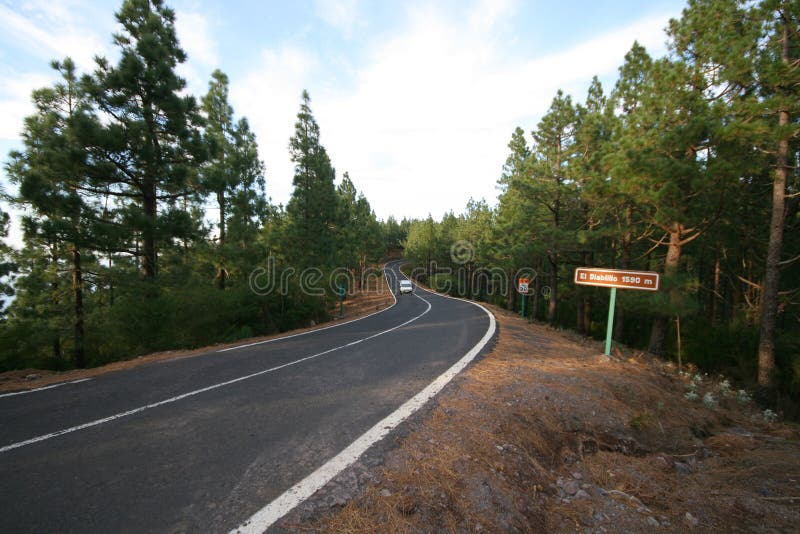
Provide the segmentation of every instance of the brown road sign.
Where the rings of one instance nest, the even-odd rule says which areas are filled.
[[[658,291],[659,287],[660,279],[659,273],[653,272],[630,271],[622,270],[591,268],[580,267],[576,269],[574,281],[576,284],[625,289],[631,289],[651,291]]]

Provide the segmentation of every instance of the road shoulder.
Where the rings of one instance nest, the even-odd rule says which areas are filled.
[[[800,523],[800,475],[795,461],[800,454],[800,434],[796,425],[766,422],[760,413],[724,393],[719,384],[707,378],[696,386],[701,400],[708,392],[717,404],[685,399],[690,380],[662,361],[624,350],[611,359],[602,355],[601,344],[526,322],[503,310],[492,308],[501,330],[494,350],[466,371],[400,433],[372,451],[279,523],[280,529],[327,532],[430,531],[574,531],[578,529],[639,532],[654,531],[757,529],[788,531]]]

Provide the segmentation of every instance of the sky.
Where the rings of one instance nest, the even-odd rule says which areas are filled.
[[[175,11],[178,38],[189,59],[178,68],[196,98],[206,93],[211,73],[219,67],[230,79],[230,101],[237,117],[246,116],[257,137],[260,155],[266,166],[267,193],[275,204],[286,204],[291,194],[293,169],[287,148],[304,88],[310,93],[312,110],[321,128],[321,137],[339,177],[346,171],[380,218],[440,217],[447,211],[461,212],[471,197],[496,205],[499,179],[513,129],[520,125],[529,137],[559,88],[581,103],[592,77],[597,74],[607,92],[612,89],[625,54],[637,39],[654,57],[666,54],[664,27],[685,8],[684,0],[573,0],[565,3],[539,0],[444,0],[440,1],[340,0],[231,0],[166,0]],[[24,117],[32,113],[31,90],[55,83],[51,60],[73,57],[82,73],[94,70],[94,56],[117,58],[111,35],[119,29],[114,16],[122,0],[0,0],[0,161],[7,162],[9,150],[21,148],[20,136]],[[0,169],[0,187],[8,193],[15,189]],[[20,246],[17,222],[13,225],[11,243]]]

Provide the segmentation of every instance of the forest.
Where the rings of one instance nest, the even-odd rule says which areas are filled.
[[[92,366],[155,351],[195,347],[288,330],[327,320],[334,287],[313,295],[293,276],[285,290],[256,295],[249,285],[249,273],[274,261],[276,276],[317,268],[324,279],[341,268],[357,279],[391,252],[403,249],[416,279],[451,294],[520,310],[523,301],[513,288],[520,275],[532,278],[528,318],[600,338],[605,332],[609,290],[574,285],[571,274],[579,265],[661,272],[663,289],[654,295],[622,290],[618,296],[614,340],[730,378],[791,418],[800,416],[800,94],[800,6],[789,0],[693,0],[667,30],[669,55],[656,59],[636,42],[625,57],[614,87],[604,88],[596,77],[581,100],[559,91],[538,123],[513,130],[505,163],[498,161],[498,201],[472,200],[461,213],[410,221],[379,220],[346,171],[339,179],[321,140],[308,92],[303,92],[288,149],[295,165],[292,197],[285,206],[273,204],[267,193],[267,174],[247,119],[237,116],[228,100],[229,78],[220,70],[213,72],[206,95],[190,96],[175,67],[188,60],[175,35],[175,13],[160,0],[124,0],[117,14],[120,30],[112,37],[120,55],[115,63],[99,56],[94,72],[80,73],[69,57],[52,63],[60,82],[32,93],[35,111],[22,126],[22,148],[9,154],[4,168],[15,189],[3,198],[23,212],[24,247],[18,251],[8,246],[9,216],[0,210],[0,294],[7,296],[0,317],[0,371],[27,367],[57,369]]]
[[[579,266],[660,272],[663,288],[657,293],[620,291],[614,321],[614,340],[727,377],[756,390],[759,397],[794,417],[800,415],[800,177],[800,6],[797,2],[771,1],[691,0],[679,20],[672,20],[667,31],[669,56],[656,59],[635,42],[619,68],[619,78],[608,92],[595,77],[582,101],[558,91],[543,118],[528,132],[520,126],[512,132],[502,175],[498,181],[499,201],[495,208],[482,201],[471,201],[463,213],[412,222],[405,250],[418,278],[455,295],[486,300],[520,311],[523,299],[513,290],[520,275],[532,280],[527,303],[530,318],[604,338],[610,290],[574,285],[573,272]]]
[[[51,63],[61,81],[32,93],[35,112],[23,124],[23,149],[11,153],[4,167],[17,191],[5,199],[23,210],[24,247],[16,252],[3,242],[0,275],[3,295],[14,298],[0,313],[0,370],[30,367],[56,369],[93,366],[154,351],[196,347],[302,327],[328,319],[327,299],[335,297],[333,290],[320,282],[321,297],[302,290],[298,276],[286,277],[288,285],[263,296],[250,290],[249,275],[254,269],[273,264],[276,276],[312,267],[329,274],[336,267],[354,273],[353,280],[402,239],[400,224],[392,219],[379,222],[369,204],[345,172],[337,184],[335,170],[322,143],[307,91],[301,96],[294,136],[287,143],[295,167],[293,195],[286,206],[274,206],[267,195],[264,164],[259,158],[257,140],[245,117],[237,118],[229,102],[229,78],[221,71],[213,72],[206,94],[197,98],[185,95],[185,81],[176,74],[176,67],[187,59],[176,38],[174,12],[160,1],[125,0],[116,16],[121,29],[113,38],[120,55],[116,65],[100,57],[93,73],[79,73],[70,58]],[[1,213],[2,238],[8,237],[9,215]]]

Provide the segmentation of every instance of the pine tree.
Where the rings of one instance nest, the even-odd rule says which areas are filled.
[[[434,269],[436,262],[436,255],[439,248],[439,233],[437,224],[433,217],[429,214],[426,220],[414,220],[410,226],[407,237],[404,245],[406,256],[414,262],[419,264],[423,264],[427,277],[426,279],[427,283],[432,283],[432,278],[436,273]]]
[[[615,138],[616,145],[611,155],[614,189],[635,208],[646,223],[661,234],[652,239],[654,245],[651,252],[666,246],[666,255],[663,265],[666,300],[659,305],[659,311],[652,324],[649,351],[662,354],[669,320],[691,304],[680,296],[687,294],[681,290],[679,275],[684,247],[701,236],[718,217],[727,184],[725,174],[715,172],[716,155],[710,146],[712,133],[716,126],[715,116],[703,97],[704,85],[692,66],[681,61],[664,59],[653,62],[640,45],[636,44],[627,56],[614,97],[625,112]]]
[[[196,168],[203,159],[204,148],[198,129],[200,121],[195,98],[183,95],[185,81],[176,74],[176,67],[187,59],[177,41],[174,12],[160,0],[125,0],[116,17],[123,29],[113,40],[120,50],[120,59],[114,67],[105,58],[98,58],[95,74],[85,80],[102,120],[86,130],[83,136],[91,144],[95,169],[93,177],[97,189],[120,200],[120,224],[132,231],[135,240],[126,249],[141,258],[141,272],[146,279],[153,280],[158,272],[158,249],[172,239],[189,237],[195,223],[180,201],[196,193]]]
[[[6,240],[9,234],[9,225],[10,219],[9,214],[0,209],[0,297],[11,297],[15,294],[11,281],[11,277],[14,272],[16,267],[11,258],[11,247],[7,245]],[[6,299],[0,299],[0,322],[4,319],[7,310]]]
[[[482,267],[486,266],[490,250],[491,229],[494,225],[494,212],[483,199],[477,201],[471,198],[468,202],[464,213],[461,218],[458,239],[467,243],[470,247],[464,257],[465,276],[463,286],[466,291],[465,296],[471,299],[475,298],[482,299],[487,290],[488,276],[479,277],[475,274]]]
[[[709,99],[726,101],[730,107],[723,134],[744,138],[761,151],[773,156],[772,202],[761,299],[760,341],[758,351],[758,381],[761,386],[772,387],[775,373],[775,345],[781,270],[791,262],[783,258],[783,247],[788,181],[797,164],[796,148],[791,148],[800,130],[800,70],[796,67],[800,58],[800,11],[795,0],[765,0],[755,3],[738,0],[692,0],[680,19],[671,21],[670,30],[676,52],[710,75]]]
[[[359,227],[359,223],[356,212],[358,193],[347,172],[342,175],[341,183],[336,187],[338,212],[337,217],[337,266],[352,269],[359,263],[357,247]]]
[[[95,234],[98,225],[104,225],[97,210],[97,201],[86,191],[92,191],[88,179],[88,165],[85,148],[76,134],[76,125],[83,121],[94,121],[87,97],[78,79],[74,63],[68,58],[61,62],[53,62],[52,66],[61,74],[62,80],[53,87],[36,90],[32,96],[38,113],[26,119],[23,135],[24,152],[13,152],[7,168],[12,179],[18,185],[19,193],[16,201],[31,210],[25,221],[27,245],[33,250],[40,248],[44,257],[50,257],[55,267],[53,276],[58,277],[58,262],[69,256],[73,333],[73,363],[78,367],[85,367],[84,326],[84,255],[90,254],[95,245]],[[53,299],[61,299],[57,295],[61,290],[57,281],[52,279]]]
[[[569,174],[569,163],[575,153],[575,141],[574,137],[577,117],[570,95],[566,96],[559,90],[550,107],[533,132],[534,144],[531,167],[532,171],[532,181],[526,186],[525,197],[536,203],[543,209],[539,215],[539,223],[546,249],[546,256],[551,272],[551,280],[548,313],[548,322],[555,324],[557,317],[558,289],[563,245],[569,208],[575,193],[575,181]]]
[[[604,220],[613,216],[617,206],[612,200],[606,197],[608,170],[604,160],[609,148],[613,123],[613,116],[600,82],[595,76],[590,85],[585,103],[576,107],[575,156],[569,162],[570,168],[569,175],[574,177],[578,193],[579,209],[577,235],[578,254],[582,265],[590,266],[595,264],[595,256],[604,254],[608,247],[608,237],[601,227]],[[590,334],[592,309],[592,292],[581,286],[575,286],[577,329]],[[622,314],[618,313],[615,325],[622,324]]]
[[[267,202],[265,197],[263,163],[259,160],[257,143],[246,119],[242,118],[238,123],[234,123],[233,109],[228,102],[229,84],[227,76],[217,69],[212,75],[208,93],[201,99],[206,118],[205,137],[208,143],[208,160],[202,171],[201,184],[204,190],[214,196],[219,210],[218,236],[217,240],[219,253],[216,278],[219,288],[224,289],[229,275],[228,255],[234,252],[227,247],[230,227],[234,239],[244,250],[255,237],[256,231],[265,216]]]
[[[535,218],[537,211],[537,205],[525,196],[530,191],[532,180],[532,150],[528,147],[523,129],[517,126],[508,145],[510,151],[497,186],[501,190],[495,225],[489,239],[489,254],[493,263],[502,268],[509,283],[498,291],[505,292],[506,300],[505,306],[509,309],[514,309],[517,294],[514,288],[516,284],[515,276],[517,268],[521,265],[532,265],[533,257],[540,255],[538,233],[534,231],[532,222]]]
[[[528,165],[530,164],[531,151],[528,147],[523,128],[517,127],[514,131],[508,145],[510,153],[503,168],[503,172],[498,182],[498,187],[504,191],[511,187],[514,182],[525,178],[529,173]]]
[[[380,225],[381,229],[381,234],[383,242],[383,250],[380,254],[388,255],[397,250],[400,249],[407,236],[398,222],[395,217],[390,215],[385,221],[381,221]]]
[[[294,190],[286,208],[288,221],[285,230],[285,252],[291,263],[297,268],[331,266],[334,261],[337,206],[336,190],[334,185],[335,173],[326,150],[320,141],[320,129],[312,114],[308,92],[304,91],[302,95],[302,102],[295,126],[295,133],[290,140],[289,147],[291,158],[295,165],[293,182]]]
[[[259,156],[258,145],[255,134],[250,128],[249,122],[243,117],[237,123],[235,127],[233,163],[238,179],[237,183],[230,193],[230,216],[228,223],[230,241],[237,244],[242,251],[247,251],[252,243],[256,240],[259,231],[273,211],[266,193],[265,166]]]

